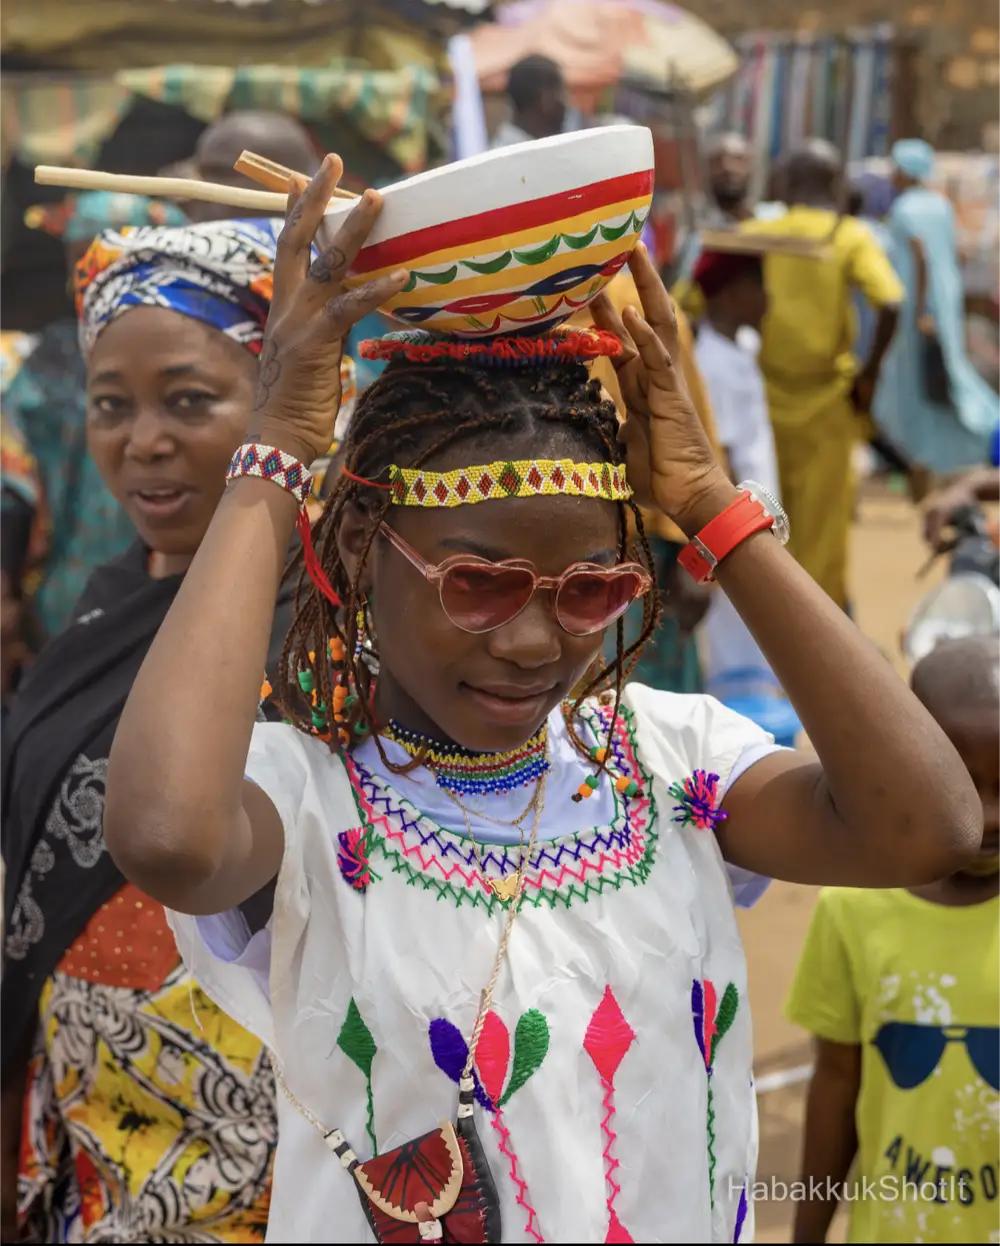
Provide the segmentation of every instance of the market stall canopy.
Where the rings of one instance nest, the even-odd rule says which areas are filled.
[[[481,88],[486,92],[503,92],[510,68],[525,56],[541,53],[560,64],[575,105],[591,109],[602,91],[624,80],[656,90],[683,88],[695,96],[704,96],[724,84],[736,71],[739,61],[731,45],[700,19],[674,5],[657,0],[518,0],[499,9],[496,22],[477,26],[470,34]]]
[[[0,127],[3,168],[16,158],[24,164],[91,164],[137,96],[178,108],[200,122],[209,123],[227,111],[249,109],[289,112],[311,127],[327,125],[345,138],[345,121],[360,139],[385,152],[402,172],[416,172],[425,166],[427,158],[430,115],[446,107],[447,95],[434,71],[417,65],[397,72],[345,68],[298,68],[276,65],[259,65],[246,67],[175,65],[117,72],[111,79],[55,79],[43,74],[5,74],[0,89]]]
[[[123,65],[140,67],[192,61],[204,65],[246,65],[264,63],[324,67],[334,58],[349,58],[375,69],[398,69],[418,63],[440,71],[445,68],[444,48],[449,37],[485,14],[490,0],[4,0],[0,12],[0,39],[6,68],[64,70],[111,74]]]

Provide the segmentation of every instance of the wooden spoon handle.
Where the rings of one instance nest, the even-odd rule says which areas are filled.
[[[287,193],[293,188],[293,180],[305,176],[266,158],[245,150],[234,165],[234,170],[272,191]],[[333,198],[356,200],[359,196],[347,190],[338,187],[333,190]]]

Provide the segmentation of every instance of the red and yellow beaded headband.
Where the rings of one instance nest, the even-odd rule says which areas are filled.
[[[387,484],[367,480],[344,469],[344,475],[358,483],[388,490],[392,504],[428,508],[453,507],[490,500],[562,495],[620,501],[628,500],[632,495],[626,479],[624,466],[605,463],[576,463],[571,460],[534,459],[530,460],[504,461],[441,472],[423,468],[405,468],[391,464],[388,469],[389,480]]]

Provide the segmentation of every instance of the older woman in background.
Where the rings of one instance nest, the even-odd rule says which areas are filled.
[[[93,572],[68,628],[41,655],[12,705],[3,740],[3,852],[6,868],[2,1004],[4,1241],[260,1241],[265,1233],[276,1126],[271,1073],[261,1046],[190,984],[160,906],[124,880],[104,848],[102,825],[107,761],[119,716],[143,659],[182,582],[224,489],[226,466],[246,433],[272,285],[275,230],[266,220],[109,232],[95,242],[77,269],[81,338],[87,369],[87,444],[103,480],[135,525],[139,538],[123,555]],[[290,602],[278,600],[271,661],[280,653]]]

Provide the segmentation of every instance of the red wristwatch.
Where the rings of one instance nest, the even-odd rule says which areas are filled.
[[[683,548],[678,557],[679,564],[699,583],[711,580],[718,564],[746,539],[758,532],[769,529],[782,545],[788,541],[789,527],[787,516],[777,499],[762,486],[752,481],[743,481],[738,487],[741,491],[740,496],[711,521]]]

